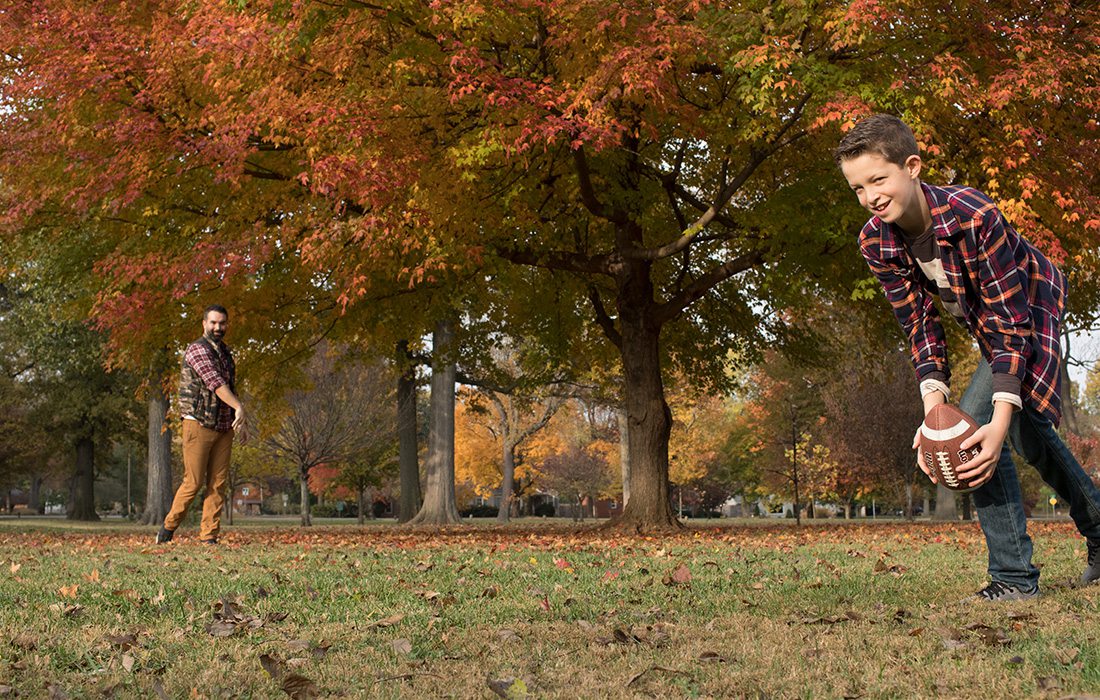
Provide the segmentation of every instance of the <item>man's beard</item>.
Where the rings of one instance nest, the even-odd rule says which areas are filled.
[[[215,331],[211,330],[205,336],[210,340],[220,342],[224,336],[224,332]]]

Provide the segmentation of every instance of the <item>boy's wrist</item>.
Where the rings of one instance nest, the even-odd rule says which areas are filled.
[[[938,390],[927,393],[922,397],[924,409],[924,414],[927,415],[929,411],[931,411],[934,406],[946,403],[948,398]]]

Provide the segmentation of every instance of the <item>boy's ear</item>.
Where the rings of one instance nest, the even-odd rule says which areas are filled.
[[[917,179],[920,174],[922,166],[922,161],[919,155],[914,154],[908,157],[905,162],[905,168],[911,179]]]

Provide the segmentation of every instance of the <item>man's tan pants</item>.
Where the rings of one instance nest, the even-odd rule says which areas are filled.
[[[221,432],[206,428],[194,420],[184,419],[182,432],[184,473],[182,482],[175,495],[171,509],[164,521],[164,527],[170,530],[177,529],[187,510],[200,490],[205,486],[206,494],[204,499],[200,535],[200,540],[216,540],[220,531],[221,513],[225,498],[225,489],[227,484],[234,431]]]

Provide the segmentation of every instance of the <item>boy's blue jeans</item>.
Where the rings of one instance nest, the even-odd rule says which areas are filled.
[[[989,552],[988,572],[991,580],[1030,590],[1038,584],[1039,570],[1032,562],[1032,542],[1026,531],[1026,521],[1016,467],[1009,444],[1030,464],[1037,469],[1041,477],[1056,493],[1060,502],[1069,505],[1070,515],[1083,537],[1100,542],[1100,491],[1067,448],[1048,419],[1026,405],[1015,414],[993,478],[972,494]],[[960,408],[972,416],[979,425],[987,424],[992,419],[992,374],[988,364],[983,358],[960,402]]]

